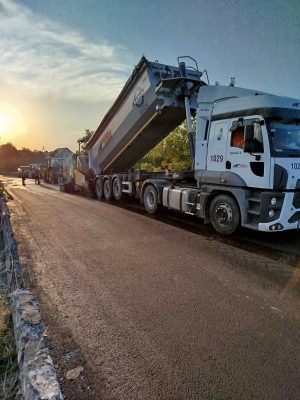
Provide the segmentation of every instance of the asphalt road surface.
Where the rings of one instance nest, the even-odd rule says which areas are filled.
[[[44,188],[28,180],[26,186],[22,188],[20,180],[4,179],[14,198],[9,204],[27,283],[39,300],[52,354],[66,399],[140,400],[173,399],[300,399],[300,264],[296,260],[292,266],[269,257],[231,245],[126,209],[109,204]],[[80,365],[85,369],[75,381],[65,379],[65,372]]]

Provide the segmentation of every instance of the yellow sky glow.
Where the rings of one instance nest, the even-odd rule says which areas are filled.
[[[19,137],[25,135],[28,131],[28,125],[24,117],[21,112],[11,105],[7,104],[0,104],[0,144],[4,144],[8,142],[13,142],[13,143],[17,142]]]

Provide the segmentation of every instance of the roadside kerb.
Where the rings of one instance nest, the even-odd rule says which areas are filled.
[[[5,263],[5,270],[7,278],[8,289],[14,325],[14,331],[20,374],[21,387],[24,400],[62,400],[63,398],[57,378],[55,369],[46,344],[38,303],[34,296],[28,290],[24,288],[24,280],[19,259],[17,247],[11,224],[9,210],[5,200],[2,196],[0,199],[1,221],[1,227],[3,234],[6,258]]]

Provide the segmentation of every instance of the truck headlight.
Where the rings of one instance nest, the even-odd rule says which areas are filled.
[[[269,210],[269,214],[268,212],[270,218],[272,218],[274,215],[274,210]]]
[[[272,206],[276,205],[277,201],[276,197],[271,198],[271,202],[270,200],[271,205],[274,205]]]

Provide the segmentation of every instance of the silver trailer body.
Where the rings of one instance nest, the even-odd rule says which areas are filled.
[[[89,166],[96,174],[112,172],[124,172],[130,168],[186,119],[184,97],[188,91],[191,108],[196,109],[198,90],[205,84],[201,79],[201,72],[194,69],[175,67],[148,61],[144,56],[138,64],[116,100],[101,122],[87,145],[89,157]]]

